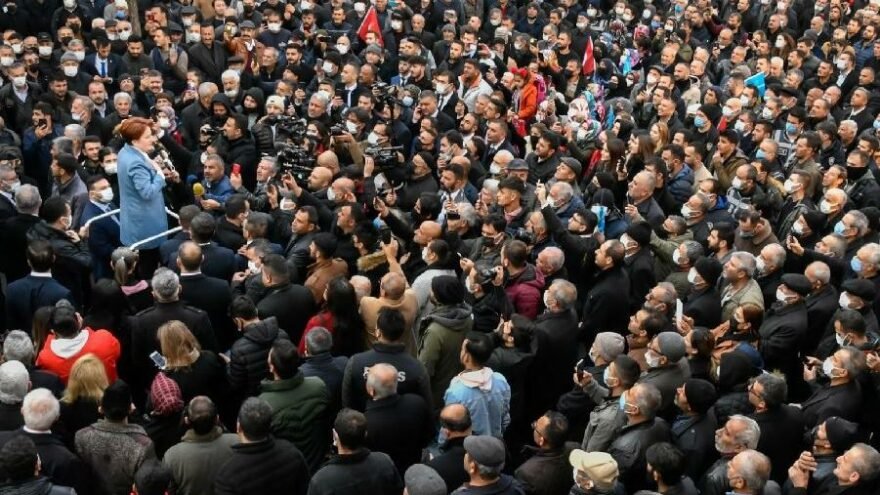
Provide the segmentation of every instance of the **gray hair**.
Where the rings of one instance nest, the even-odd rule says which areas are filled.
[[[680,235],[687,230],[687,219],[681,216],[677,215],[669,215],[668,218],[672,224],[676,235]]]
[[[841,363],[841,367],[847,371],[849,380],[854,380],[866,367],[866,359],[862,351],[855,347],[850,346],[846,346],[841,348],[836,352],[841,352],[845,357],[844,359],[840,359]]]
[[[809,264],[804,272],[811,271],[816,279],[824,285],[827,285],[830,281],[831,274],[829,266],[825,263],[821,261],[816,261]]]
[[[84,96],[80,95],[74,99],[77,100],[83,105],[90,115],[95,109],[95,104],[88,96]],[[85,132],[85,129],[82,130]]]
[[[756,270],[756,261],[755,257],[751,253],[743,251],[738,251],[731,254],[731,259],[737,259],[740,263],[743,269],[751,279],[754,275]]]
[[[235,71],[230,69],[226,69],[221,75],[221,80],[225,80],[230,79],[237,81],[235,82],[240,82],[240,78],[239,74]]]
[[[21,403],[28,391],[29,381],[29,374],[24,364],[18,361],[5,361],[0,367],[0,403],[12,405]]]
[[[653,418],[659,409],[661,404],[661,394],[659,390],[654,384],[642,382],[633,385],[634,404],[638,406],[641,415],[649,418]]]
[[[638,173],[637,173],[634,179],[640,177],[647,182],[647,188],[649,192],[653,192],[656,187],[656,178],[654,173],[644,170]]]
[[[498,192],[499,181],[495,179],[486,179],[483,183],[482,187],[492,194],[494,194]]]
[[[373,399],[377,400],[389,397],[397,393],[397,382],[398,370],[393,366],[386,363],[378,363],[369,368],[366,379],[366,385],[373,389]],[[392,379],[388,379],[389,375]]]
[[[38,188],[29,184],[24,184],[15,192],[15,201],[17,210],[22,213],[35,215],[39,212],[42,202],[41,196]]]
[[[857,230],[859,236],[862,236],[866,234],[869,228],[869,223],[867,218],[865,214],[858,210],[852,210],[845,214],[851,216],[853,220],[852,224]]]
[[[212,82],[202,82],[198,88],[198,94],[200,98],[206,97],[209,95],[217,93],[219,90],[218,86]]]
[[[319,92],[316,92],[312,94],[311,99],[312,100],[316,101],[322,105],[322,106],[326,107],[329,102],[329,100],[326,96]]]
[[[770,260],[776,268],[781,268],[784,266],[786,258],[786,251],[780,244],[776,243],[771,243],[764,247],[767,248],[771,258]]]
[[[559,248],[555,246],[551,246],[544,249],[540,253],[545,253],[548,257],[548,261],[555,272],[556,271],[562,268],[565,262],[565,255],[563,251]]]
[[[354,288],[357,298],[360,299],[370,295],[372,288],[372,283],[369,278],[362,275],[355,275],[350,278],[350,282]]]
[[[826,236],[828,240],[827,242],[824,237],[822,240],[834,256],[836,258],[843,258],[846,250],[846,242],[845,238],[841,235],[835,233],[828,236]]]
[[[35,353],[34,345],[29,334],[21,330],[12,330],[7,335],[3,343],[3,356],[6,361],[18,361],[28,365],[33,364]]]
[[[74,154],[74,143],[72,139],[63,135],[52,140],[52,149],[56,151],[56,153],[65,153]]]
[[[551,188],[551,192],[555,192],[558,200],[562,200],[566,202],[570,201],[574,194],[573,188],[570,183],[564,182],[556,182]]]
[[[742,451],[735,457],[741,457],[741,462],[738,463],[737,472],[742,478],[749,490],[755,493],[761,493],[769,478],[771,462],[767,456],[755,450],[750,449]]]
[[[704,253],[702,245],[697,241],[689,240],[682,243],[684,247],[687,257],[691,265],[695,264],[698,259],[702,257]]]
[[[269,156],[261,157],[260,161],[269,164],[273,172],[273,174],[277,174],[280,168],[278,162],[278,160],[274,157]]]
[[[305,335],[305,346],[309,355],[312,356],[331,351],[333,344],[333,336],[325,327],[315,327]]]
[[[670,282],[664,282],[657,283],[657,287],[663,291],[658,299],[668,308],[675,308],[677,299],[677,293],[674,285]]]
[[[57,398],[46,388],[37,388],[28,393],[24,397],[21,410],[24,420],[25,426],[30,429],[38,431],[49,431],[60,415],[60,404]]]
[[[747,449],[754,449],[757,447],[760,436],[760,428],[757,422],[753,419],[743,415],[733,415],[729,417],[728,422],[733,421],[742,423],[744,427],[743,430],[736,435],[734,441]]]
[[[82,125],[78,124],[70,124],[64,127],[64,132],[66,136],[68,132],[74,136],[74,139],[81,141],[86,135],[85,129]]]
[[[162,267],[156,270],[151,280],[151,286],[158,302],[171,302],[177,300],[180,287],[179,276],[174,272],[167,268]]]
[[[114,105],[118,103],[123,100],[127,100],[130,104],[132,102],[132,98],[131,95],[126,92],[117,92],[113,97],[113,101]]]
[[[840,128],[847,127],[851,128],[852,132],[857,132],[858,126],[858,124],[853,120],[851,120],[847,119],[840,122],[839,126]]]
[[[869,263],[878,268],[880,268],[880,244],[876,243],[867,243],[861,248],[866,250]]]
[[[787,396],[787,384],[784,378],[778,375],[770,373],[763,373],[755,378],[755,382],[761,385],[763,389],[762,398],[769,408],[774,408],[784,403]]]
[[[467,202],[457,204],[458,211],[462,220],[470,227],[474,227],[477,223],[478,218],[477,213],[475,209],[471,204]]]
[[[880,453],[873,447],[864,443],[856,443],[849,451],[856,451],[859,455],[855,456],[851,456],[851,461],[853,465],[853,469],[860,475],[860,481],[870,481],[876,478],[880,472]]]
[[[560,279],[556,279],[547,290],[551,293],[559,306],[563,310],[568,310],[575,306],[577,299],[577,290],[574,284],[566,280]]]

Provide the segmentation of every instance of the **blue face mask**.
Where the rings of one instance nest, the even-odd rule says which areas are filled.
[[[677,14],[681,14],[683,11],[683,7],[680,5],[675,5],[674,8],[674,12]]]
[[[854,257],[851,260],[851,266],[852,270],[856,273],[860,273],[862,270],[862,263],[858,258]]]
[[[873,123],[873,128],[876,130],[880,130],[880,121],[876,120]]]
[[[787,134],[792,135],[796,134],[797,130],[796,124],[788,123],[788,121],[785,125],[785,130]]]
[[[606,367],[603,373],[603,380],[606,385],[607,387],[610,376],[610,372],[609,374],[610,368],[608,367]]]
[[[625,411],[626,401],[625,396],[626,395],[622,394],[619,399],[619,408],[621,411]]]
[[[703,128],[706,124],[706,120],[701,117],[697,116],[699,117],[695,117],[694,121],[694,125],[698,128]]]
[[[651,24],[651,29],[655,31],[661,28],[663,25],[661,22],[657,21],[652,21]]]
[[[836,223],[834,227],[834,232],[839,235],[843,235],[843,234],[846,229],[845,225],[844,224],[841,220]]]
[[[756,159],[761,160],[762,160],[766,157],[766,153],[762,150],[760,149],[756,151],[756,156],[755,154]]]

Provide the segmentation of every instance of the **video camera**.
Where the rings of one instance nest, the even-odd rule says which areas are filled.
[[[305,137],[307,129],[307,120],[295,116],[283,115],[271,115],[266,117],[265,122],[268,125],[273,125],[283,133],[295,139]]]
[[[305,184],[316,164],[316,157],[310,150],[300,146],[285,145],[278,151],[277,158],[277,163],[282,174],[290,173],[301,184]]]
[[[381,109],[387,106],[392,106],[399,101],[396,94],[397,88],[396,87],[384,82],[376,82],[371,85],[371,89],[377,102],[377,108]]]
[[[364,150],[364,154],[373,158],[377,169],[378,170],[383,172],[398,168],[399,164],[398,157],[398,152],[403,152],[404,146],[393,146],[384,148],[374,147],[370,147]]]

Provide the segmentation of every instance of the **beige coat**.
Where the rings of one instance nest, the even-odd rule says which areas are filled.
[[[396,309],[402,313],[406,322],[406,328],[410,330],[417,324],[416,320],[419,310],[418,300],[415,293],[412,289],[407,289],[399,300],[394,300],[384,297],[377,298],[368,296],[363,298],[360,303],[360,312],[365,326],[365,347],[370,348],[377,341],[376,330],[376,324],[379,310],[385,307]],[[406,331],[402,338],[406,346],[407,352],[416,357],[416,345],[413,331]]]

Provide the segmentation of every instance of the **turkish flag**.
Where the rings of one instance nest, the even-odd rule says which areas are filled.
[[[377,36],[378,42],[380,46],[384,46],[382,35],[382,30],[379,24],[378,16],[375,7],[371,6],[364,18],[357,32],[358,36],[362,41],[366,42],[366,34],[373,31]]]
[[[592,39],[592,35],[588,36],[583,59],[582,64],[582,70],[584,75],[588,75],[592,74],[595,70],[595,66],[594,49]]]

